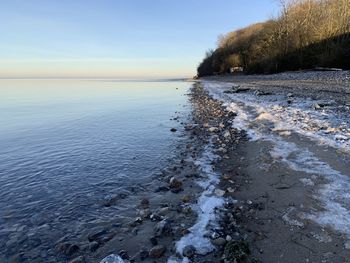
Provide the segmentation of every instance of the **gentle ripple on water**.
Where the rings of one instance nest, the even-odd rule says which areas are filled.
[[[170,120],[175,111],[187,112],[187,100],[184,94],[190,84],[182,82],[126,82],[92,81],[0,80],[0,160],[0,262],[6,262],[12,260],[20,262],[42,262],[57,261],[54,246],[58,240],[66,236],[78,236],[84,227],[93,226],[95,222],[107,221],[117,217],[127,217],[127,211],[133,205],[123,204],[107,208],[102,205],[104,199],[118,194],[133,195],[149,183],[152,174],[160,169],[174,153],[176,142],[182,139],[168,131],[175,123]]]

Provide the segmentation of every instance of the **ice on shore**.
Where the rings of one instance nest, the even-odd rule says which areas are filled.
[[[284,163],[291,169],[310,176],[309,178],[301,178],[301,182],[308,186],[314,186],[316,178],[321,178],[327,182],[321,185],[314,197],[323,208],[317,211],[310,211],[305,217],[325,227],[329,227],[346,235],[350,241],[350,175],[338,171],[325,161],[320,160],[316,155],[305,146],[296,144],[287,138],[293,133],[301,137],[306,137],[322,146],[332,147],[348,155],[350,151],[350,127],[349,118],[335,108],[315,109],[313,105],[315,101],[302,99],[294,97],[291,106],[284,95],[271,95],[260,97],[251,92],[235,94],[227,94],[223,92],[232,86],[232,83],[202,82],[204,88],[216,99],[221,100],[228,110],[237,114],[233,123],[233,127],[246,131],[251,140],[269,141],[273,147],[270,153],[273,160]],[[284,219],[290,222],[290,218],[285,214]]]
[[[197,183],[205,190],[200,196],[197,204],[192,206],[192,209],[197,212],[198,217],[196,223],[189,229],[190,233],[182,237],[176,244],[176,250],[181,256],[186,246],[191,245],[196,248],[196,253],[204,255],[214,250],[213,244],[208,236],[209,232],[208,225],[213,227],[217,225],[217,220],[215,212],[215,209],[223,205],[224,203],[224,198],[216,196],[214,192],[216,184],[219,182],[219,174],[213,170],[212,162],[220,158],[212,152],[214,151],[212,144],[208,144],[205,149],[200,159],[198,159],[195,163],[206,179]],[[187,258],[179,259],[173,257],[168,260],[168,263],[182,262],[183,263],[189,262]]]
[[[350,122],[348,116],[337,110],[331,107],[327,107],[321,110],[315,110],[312,105],[320,101],[307,100],[300,98],[293,98],[293,104],[289,105],[285,96],[280,94],[260,97],[251,92],[240,93],[236,94],[227,94],[223,92],[232,86],[232,83],[207,82],[203,82],[204,86],[214,98],[223,101],[227,109],[237,114],[234,124],[234,127],[241,130],[246,130],[251,139],[256,140],[265,134],[264,129],[279,132],[292,131],[296,133],[309,138],[321,145],[325,145],[339,149],[346,153],[350,153]],[[325,101],[321,104],[327,104]]]

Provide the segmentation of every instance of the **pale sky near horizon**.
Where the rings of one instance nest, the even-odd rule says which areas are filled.
[[[175,1],[165,0],[22,0],[1,0],[0,18],[0,78],[54,77],[113,78],[140,78],[189,77],[195,75],[197,66],[208,49],[215,48],[218,35],[258,22],[271,18],[278,10],[277,0],[179,0]]]

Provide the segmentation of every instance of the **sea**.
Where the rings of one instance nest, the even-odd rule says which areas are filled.
[[[130,210],[135,204],[129,201],[114,204],[112,200],[119,199],[129,200],[127,196],[140,197],[144,189],[176,155],[178,147],[183,141],[181,119],[187,118],[190,108],[186,94],[192,83],[178,80],[137,81],[121,80],[104,80],[9,79],[0,81],[0,262],[57,262],[55,245],[68,236],[79,239],[79,233],[102,222],[108,222],[117,218],[126,219],[131,215]],[[171,132],[172,127],[178,131]]]

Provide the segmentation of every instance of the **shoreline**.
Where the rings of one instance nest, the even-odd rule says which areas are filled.
[[[115,255],[115,260],[122,257],[124,262],[225,262],[342,262],[350,256],[348,245],[349,235],[340,228],[348,226],[347,211],[339,209],[348,205],[347,189],[349,170],[345,163],[349,158],[349,145],[344,137],[350,130],[343,125],[338,129],[334,124],[340,124],[348,109],[343,99],[335,100],[328,95],[332,92],[315,93],[319,83],[310,80],[307,87],[313,86],[301,96],[303,81],[293,80],[298,89],[294,89],[289,80],[260,80],[248,81],[242,78],[238,81],[215,78],[197,80],[188,94],[192,105],[191,117],[184,122],[184,144],[180,146],[179,156],[155,178],[155,183],[146,189],[160,194],[148,193],[135,207],[135,220],[115,232],[113,238],[95,252],[92,258],[79,257],[72,259],[71,263],[88,262],[99,262],[108,255]],[[336,118],[325,130],[325,122],[320,118],[326,114]],[[97,233],[97,237],[103,239],[108,233]],[[333,225],[329,222],[339,218]],[[297,116],[296,122],[291,121]],[[279,85],[273,86],[278,81]]]

